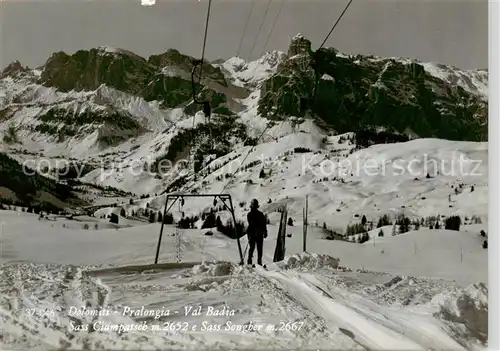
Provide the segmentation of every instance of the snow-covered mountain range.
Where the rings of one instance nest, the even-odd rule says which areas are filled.
[[[53,54],[41,68],[29,69],[16,62],[8,66],[0,77],[0,131],[3,135],[2,149],[19,160],[38,158],[64,158],[87,164],[86,171],[103,165],[105,170],[118,169],[125,172],[130,165],[140,168],[167,158],[174,162],[180,155],[196,159],[204,167],[215,157],[228,157],[229,152],[244,153],[244,144],[255,141],[269,123],[273,123],[257,142],[279,142],[283,138],[293,139],[296,131],[305,129],[312,139],[321,140],[339,132],[354,132],[375,127],[415,137],[443,138],[466,141],[484,141],[487,136],[487,71],[465,71],[439,64],[420,63],[415,60],[342,55],[333,49],[322,50],[318,71],[320,77],[313,107],[304,112],[302,101],[311,102],[311,88],[315,75],[311,67],[312,53],[309,41],[300,35],[293,37],[288,53],[274,51],[253,62],[245,62],[239,58],[233,58],[221,63],[203,65],[202,80],[195,86],[201,97],[211,99],[212,119],[209,129],[200,106],[193,103],[191,81],[192,59],[173,49],[146,59],[125,50],[102,47],[69,55],[61,52]],[[134,177],[128,177],[119,172],[110,177],[97,170],[85,175],[84,179],[104,185],[111,185],[140,194],[162,192],[172,181],[172,174]],[[313,152],[323,148],[319,142],[312,147]],[[187,133],[190,128],[198,137],[194,138]]]
[[[1,349],[88,349],[178,347],[186,349],[290,348],[291,343],[299,348],[400,349],[457,349],[480,350],[487,348],[487,294],[488,155],[487,122],[488,73],[402,58],[345,55],[330,47],[313,53],[309,40],[297,34],[286,53],[273,51],[250,63],[237,57],[205,63],[195,71],[194,88],[198,101],[211,101],[211,115],[208,119],[201,104],[193,102],[192,59],[174,49],[146,58],[111,46],[52,55],[43,66],[32,69],[15,62],[2,71],[0,83],[0,273],[7,278],[0,285],[0,322],[6,331],[0,341]],[[269,235],[263,253],[268,270],[239,267],[239,251],[232,235],[231,216],[215,198],[186,198],[168,211],[174,223],[166,222],[159,259],[165,266],[142,266],[153,263],[167,193],[231,194],[238,227],[245,218],[251,198],[257,198],[268,220]],[[237,324],[288,325],[286,330],[236,331],[198,331],[146,330],[122,333],[111,330],[94,330],[95,325],[165,325],[173,320],[180,326]],[[229,306],[237,306],[237,316],[207,316],[147,317],[120,314],[126,308],[183,311],[185,306]],[[285,260],[271,265],[283,206],[288,214]],[[71,316],[71,307],[115,311],[109,316]],[[308,227],[307,252],[303,252],[303,224]],[[207,224],[212,213],[219,218],[216,225]],[[61,207],[73,214],[54,215]],[[242,248],[249,247],[245,236],[240,238]],[[33,215],[41,208],[52,215]],[[307,196],[307,224],[303,216]]]

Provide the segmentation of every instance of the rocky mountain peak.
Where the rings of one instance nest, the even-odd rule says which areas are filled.
[[[14,60],[16,61],[11,62],[8,66],[4,68],[0,75],[0,78],[2,78],[6,76],[20,72],[24,72],[28,70],[28,68],[27,67],[23,67],[19,61],[18,60]]]
[[[311,41],[305,38],[302,34],[299,33],[296,35],[292,38],[287,54],[289,58],[290,57],[297,55],[307,55],[311,53]]]

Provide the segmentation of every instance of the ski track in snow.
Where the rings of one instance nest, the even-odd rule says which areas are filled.
[[[359,297],[356,302],[351,296],[348,300],[344,295],[342,301],[337,301],[335,298],[340,291],[335,294],[325,296],[323,290],[299,275],[281,272],[262,271],[259,273],[279,281],[296,296],[297,300],[320,317],[332,323],[333,327],[343,329],[347,335],[352,335],[353,339],[368,349],[391,349],[406,350],[427,349],[433,347],[440,349],[461,349],[460,345],[451,339],[444,333],[430,326],[418,323],[418,316],[412,316],[410,321],[381,312],[379,307]]]
[[[79,349],[86,346],[92,349],[118,348],[123,349],[138,347],[142,349],[163,345],[177,348],[192,349],[203,347],[228,348],[262,348],[287,349],[292,344],[300,348],[324,348],[388,350],[447,349],[464,349],[468,341],[451,337],[446,323],[431,313],[421,312],[430,309],[430,298],[421,301],[417,299],[407,307],[401,308],[375,303],[368,288],[377,286],[365,280],[362,287],[347,287],[341,271],[327,266],[321,266],[319,256],[300,256],[316,262],[317,270],[289,269],[286,261],[279,266],[271,263],[268,269],[243,267],[227,262],[201,264],[190,269],[122,274],[112,271],[96,277],[86,273],[89,267],[74,267],[62,265],[14,264],[0,266],[0,271],[5,279],[0,286],[0,321],[5,327],[5,336],[0,343],[3,349],[21,350],[30,347],[48,349],[56,347]],[[266,329],[247,333],[221,330],[215,331],[184,331],[179,333],[152,331],[122,333],[99,331],[69,331],[69,324],[91,324],[98,321],[104,324],[134,324],[143,321],[160,325],[168,321],[178,322],[201,326],[203,320],[209,325],[224,325],[229,319],[233,324],[244,325],[249,323],[280,326],[280,322],[289,324],[303,322],[299,330],[273,331]],[[180,312],[178,316],[162,317],[156,321],[151,317],[126,317],[114,312],[108,317],[69,317],[70,306],[123,311],[124,306],[151,310],[166,309]],[[237,311],[233,317],[183,315],[184,305],[221,308],[226,305]],[[428,289],[433,283],[423,280],[411,283],[403,279],[392,285],[392,291],[402,293],[410,286]],[[29,316],[25,309],[56,311],[54,316]],[[387,280],[392,278],[372,275],[370,279],[387,282],[384,289],[389,290]]]

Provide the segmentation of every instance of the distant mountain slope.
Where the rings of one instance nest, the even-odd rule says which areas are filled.
[[[359,55],[355,56],[345,56],[332,49],[323,49],[317,52],[312,52],[310,41],[301,36],[296,36],[293,40],[286,59],[278,66],[278,73],[266,80],[261,89],[261,99],[259,103],[259,113],[268,118],[281,119],[291,116],[303,117],[308,112],[318,116],[339,132],[346,132],[373,126],[381,126],[401,132],[410,132],[420,137],[432,137],[456,140],[487,141],[487,105],[485,91],[485,82],[487,78],[483,70],[470,74],[441,65],[420,64],[415,61],[392,59],[381,59]],[[316,92],[314,97],[316,75],[312,63],[316,62],[318,80]]]
[[[440,64],[422,63],[407,59],[341,55],[334,49],[325,49],[313,54],[310,41],[299,35],[293,38],[287,53],[273,51],[252,62],[246,62],[239,58],[231,58],[224,62],[204,63],[202,84],[195,83],[195,90],[200,93],[199,99],[211,99],[213,113],[225,115],[241,114],[248,108],[247,97],[259,98],[258,111],[264,118],[281,120],[293,117],[317,116],[319,120],[340,133],[373,127],[382,127],[420,137],[433,137],[457,140],[483,141],[487,139],[487,71],[466,71]],[[109,47],[101,47],[69,54],[62,52],[54,53],[41,68],[32,71],[15,61],[0,74],[0,130],[7,130],[10,124],[20,131],[27,130],[20,138],[43,136],[52,137],[51,144],[91,137],[85,144],[91,143],[103,150],[151,132],[155,135],[173,124],[168,121],[171,108],[181,108],[188,117],[200,112],[202,107],[192,102],[191,70],[193,58],[172,49],[146,59],[126,50]],[[315,75],[311,65],[314,57],[319,60],[317,93],[313,102]]]
[[[177,188],[202,181],[215,170],[208,165],[216,163],[225,164],[232,156],[242,160],[250,146],[272,146],[290,136],[287,141],[289,150],[305,147],[292,136],[303,132],[320,143],[310,148],[316,152],[324,152],[323,141],[338,133],[355,133],[350,147],[357,150],[375,143],[399,142],[414,138],[436,138],[463,141],[487,141],[487,74],[484,70],[466,71],[440,64],[424,63],[409,59],[343,55],[333,48],[312,52],[310,40],[298,35],[292,39],[288,52],[271,51],[256,61],[246,62],[236,57],[214,63],[204,62],[202,82],[195,81],[195,92],[199,92],[198,99],[211,101],[212,113],[209,124],[200,105],[193,102],[191,75],[193,58],[172,49],[146,59],[128,51],[109,47],[101,47],[69,54],[61,52],[53,54],[41,68],[29,69],[14,61],[0,76],[0,145],[5,152],[23,158],[27,152],[42,158],[64,157],[78,159],[92,171],[78,175],[89,181],[130,191],[148,193]],[[175,168],[162,173],[157,171],[161,161],[176,162],[189,159],[187,172]],[[316,98],[312,100],[316,76],[312,67],[313,59],[317,61],[318,81]],[[268,151],[262,149],[264,159]]]
[[[71,205],[81,205],[85,203],[78,199],[69,186],[61,184],[49,178],[42,176],[32,169],[28,168],[28,165],[21,165],[15,160],[0,152],[0,202],[9,203],[19,203],[25,206],[30,205],[39,205],[48,209],[69,207]]]

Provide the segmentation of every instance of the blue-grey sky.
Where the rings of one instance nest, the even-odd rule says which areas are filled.
[[[140,6],[140,0],[93,0],[89,1],[73,0],[60,1],[42,0],[0,0],[0,68],[15,60],[31,67],[42,65],[53,52],[60,51],[72,53],[79,49],[85,49],[105,45],[127,49],[145,57],[153,53],[160,53],[172,47],[192,56],[200,57],[206,11],[208,0],[157,0],[155,6]],[[406,0],[355,0],[325,46],[333,46],[345,53],[408,57],[454,65],[465,69],[488,68],[488,0],[448,1]],[[266,46],[264,47],[282,0],[272,0],[260,33],[258,33],[268,0],[254,0],[254,8],[239,55],[245,59],[258,57],[262,52],[277,49],[285,51],[292,37],[300,32],[313,42],[313,48],[319,46],[346,4],[348,0],[284,0],[284,5]],[[206,55],[208,59],[227,58],[236,55],[247,17],[252,4],[251,0],[213,0]]]

